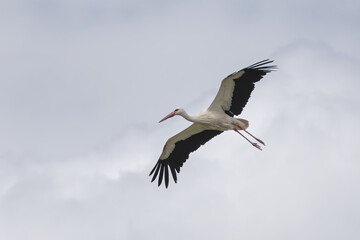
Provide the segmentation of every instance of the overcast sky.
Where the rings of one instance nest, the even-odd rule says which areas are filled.
[[[19,240],[175,239],[360,239],[360,126],[360,2],[355,0],[331,1],[253,1],[181,1],[109,0],[97,1],[75,0],[16,0],[0,2],[0,239]],[[160,119],[180,105],[192,115],[208,106],[215,95],[222,79],[233,72],[266,58],[274,59],[279,68],[258,83],[241,117],[250,120],[250,131],[267,143],[260,152],[234,132],[227,132],[215,138],[190,156],[179,175],[177,184],[171,182],[168,190],[150,182],[149,173],[155,164],[167,139],[190,124],[178,117],[159,124]]]

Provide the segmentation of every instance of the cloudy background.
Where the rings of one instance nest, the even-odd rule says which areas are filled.
[[[0,7],[0,239],[14,240],[71,239],[279,239],[360,239],[360,147],[360,43],[360,5],[359,1],[208,1],[44,0],[2,0]],[[268,145],[260,152],[234,132],[227,132],[217,137],[191,155],[180,173],[178,184],[171,183],[168,189],[150,183],[149,172],[156,162],[167,139],[188,125],[183,119],[177,117],[158,125],[158,120],[180,105],[193,114],[208,106],[225,76],[244,67],[267,58],[275,59],[279,69],[259,82],[242,116],[250,121],[250,130]]]

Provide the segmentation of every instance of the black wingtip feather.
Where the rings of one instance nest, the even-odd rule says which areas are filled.
[[[156,178],[158,174],[160,167],[161,166],[159,162],[155,165],[154,170],[156,166],[156,170],[152,179],[151,182],[153,182]]]
[[[169,182],[169,178],[168,165],[165,165],[165,183],[166,189],[168,186]]]
[[[175,168],[170,166],[170,168],[173,178],[174,182],[177,183],[177,177],[176,173]]]
[[[274,62],[274,60],[267,59],[262,61],[261,61],[251,65],[244,69],[247,70],[251,69],[255,70],[262,71],[264,72],[264,74],[268,73],[277,69],[277,66],[275,65],[263,66]]]
[[[274,60],[266,59],[261,61],[260,61],[249,66],[246,68],[256,68],[256,67],[268,64],[274,62]]]
[[[158,186],[160,186],[162,182],[164,169],[165,165],[166,164],[161,164],[160,174],[159,175],[158,182]]]
[[[150,177],[153,173],[153,176],[151,182],[153,182],[158,176],[158,186],[160,186],[162,182],[162,181],[164,177],[166,189],[168,187],[169,183],[169,167],[175,183],[177,183],[177,179],[176,168],[168,163],[169,162],[165,160],[158,160],[158,161],[154,167],[151,171],[149,175]],[[180,169],[180,167],[178,170],[179,173]]]
[[[152,169],[149,175],[150,177],[152,175],[158,165],[158,164],[159,163],[155,164],[154,168]]]

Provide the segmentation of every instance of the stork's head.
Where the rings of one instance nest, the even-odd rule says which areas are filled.
[[[159,121],[159,123],[163,121],[176,115],[180,115],[185,111],[181,108],[176,108],[173,112],[169,113],[169,114]]]

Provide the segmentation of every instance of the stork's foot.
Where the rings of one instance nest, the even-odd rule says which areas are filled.
[[[254,138],[254,139],[260,143],[265,146],[265,143],[261,140],[253,135],[245,129],[244,130],[244,131]]]
[[[260,143],[265,146],[265,143],[261,140],[257,138],[254,139],[256,140]]]
[[[260,150],[262,150],[260,146],[256,143],[251,142],[251,144],[255,147]]]

